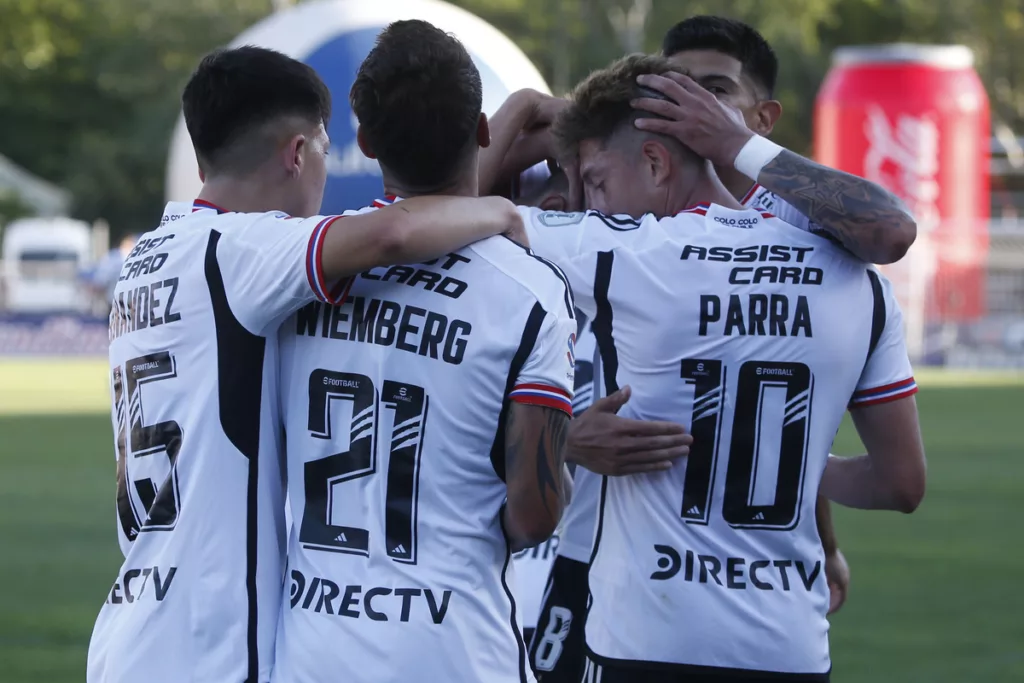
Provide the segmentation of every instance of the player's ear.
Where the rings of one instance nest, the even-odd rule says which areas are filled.
[[[755,111],[755,123],[754,132],[760,135],[765,136],[769,135],[782,114],[782,107],[781,103],[775,100],[765,100],[758,104]]]
[[[649,172],[651,180],[656,187],[668,184],[672,179],[672,165],[671,154],[665,145],[658,141],[649,139],[643,143],[642,149],[644,169]]]
[[[304,160],[303,156],[306,152],[308,141],[305,135],[300,133],[292,136],[287,142],[282,152],[282,159],[286,172],[289,177],[297,177],[301,171],[304,165]]]
[[[554,192],[544,197],[540,203],[539,208],[545,211],[567,212],[569,208],[569,202],[566,196],[558,192]]]
[[[482,148],[486,148],[490,146],[491,139],[488,120],[485,114],[481,113],[478,121],[477,134],[477,139],[478,145]]]
[[[362,126],[360,124],[357,128],[357,143],[362,153],[369,159],[376,159],[375,154],[365,137]]]

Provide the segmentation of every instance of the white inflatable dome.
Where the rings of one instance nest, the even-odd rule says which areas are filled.
[[[481,73],[484,111],[491,115],[510,93],[523,87],[550,92],[542,76],[515,44],[495,28],[467,11],[438,0],[326,0],[304,3],[269,17],[237,37],[231,46],[251,44],[279,50],[314,67],[325,81],[333,94],[334,112],[329,128],[332,146],[328,167],[328,178],[322,213],[334,213],[367,205],[383,192],[377,163],[362,156],[355,142],[355,119],[347,105],[349,92],[359,66],[372,47],[376,36],[388,23],[403,19],[423,19],[458,37],[469,51]],[[196,159],[183,120],[180,116],[172,138],[167,171],[166,192],[168,201],[192,201],[201,187]]]

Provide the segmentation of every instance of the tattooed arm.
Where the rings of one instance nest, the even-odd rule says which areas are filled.
[[[508,410],[506,426],[505,452],[507,495],[507,503],[503,511],[503,522],[506,533],[515,550],[531,547],[547,540],[556,529],[567,501],[567,472],[564,464],[565,446],[570,418],[564,411],[533,405],[512,403]]]
[[[818,164],[788,150],[784,150],[764,167],[756,180],[837,239],[851,252],[860,258],[871,263],[886,264],[901,260],[916,238],[917,228],[915,220],[898,197],[880,186],[862,178]]]
[[[872,182],[816,163],[784,149],[777,157],[766,165],[755,180],[835,237],[851,252],[866,261],[882,264],[892,263],[903,257],[916,237],[916,222],[896,196]],[[642,97],[632,102],[634,107],[657,115],[649,118],[638,118],[634,125],[642,130],[672,136],[720,169],[731,169],[738,153],[753,134],[742,121],[742,117],[685,74],[671,72],[661,75],[648,74],[638,77],[639,84],[657,91],[666,98]]]

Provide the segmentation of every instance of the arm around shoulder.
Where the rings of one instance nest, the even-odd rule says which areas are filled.
[[[383,209],[345,217],[332,223],[324,240],[321,262],[326,279],[331,280],[348,277],[374,267],[424,261],[439,257],[472,243],[495,235],[504,234],[521,242],[526,240],[522,220],[513,203],[498,197],[467,197],[423,196],[397,202]]]

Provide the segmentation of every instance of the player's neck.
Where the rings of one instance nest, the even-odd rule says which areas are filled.
[[[273,211],[288,211],[284,201],[274,189],[252,179],[243,179],[227,177],[207,178],[197,198],[210,203],[226,211],[241,213],[261,213]]]
[[[755,184],[750,178],[733,168],[715,168],[716,172],[722,183],[733,197],[741,202],[747,195]]]
[[[688,182],[680,183],[684,190],[670,200],[668,215],[672,215],[700,203],[712,203],[728,208],[738,209],[742,207],[735,197],[719,178],[709,163],[696,170]]]
[[[459,196],[466,197],[479,197],[479,187],[476,175],[466,175],[453,182],[434,188],[414,188],[402,183],[385,173],[383,178],[385,194],[403,198],[410,198],[418,196],[433,195]]]

